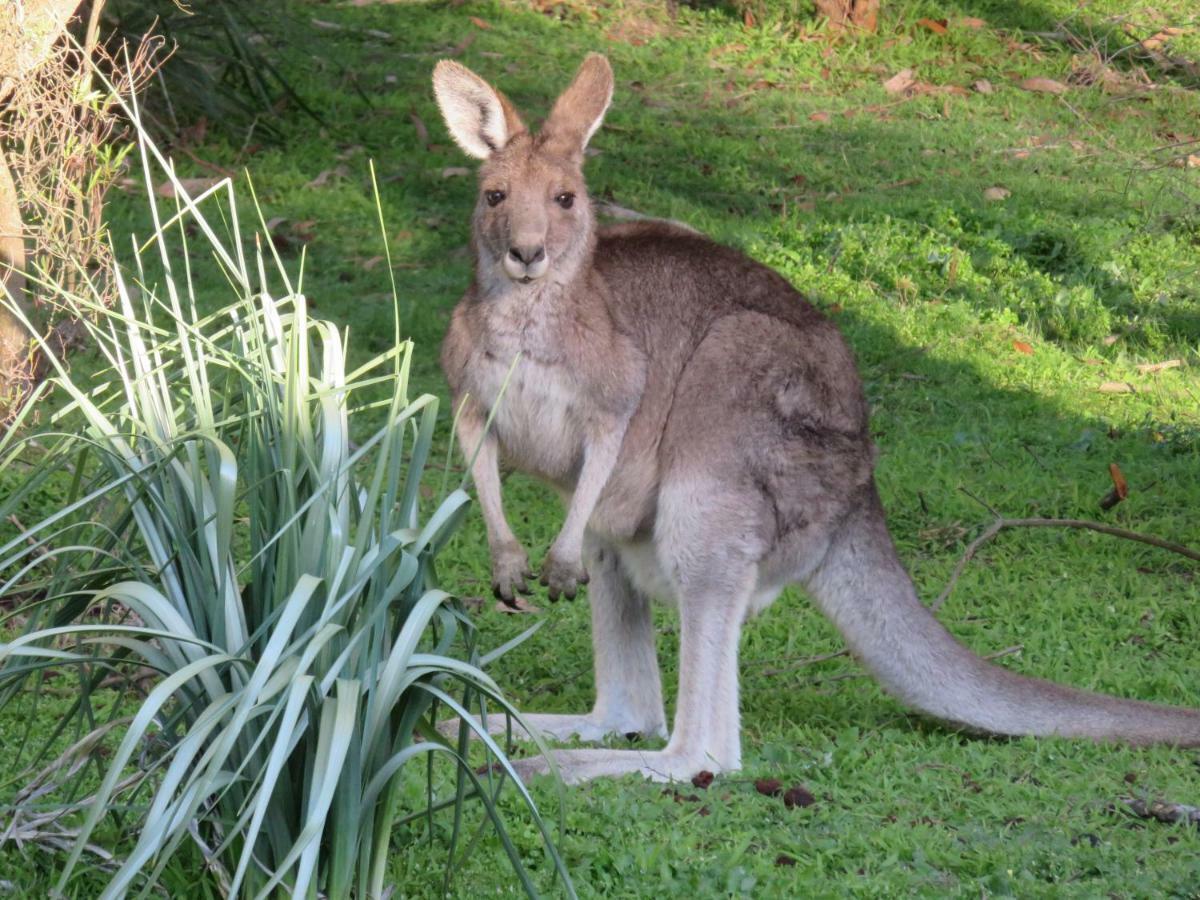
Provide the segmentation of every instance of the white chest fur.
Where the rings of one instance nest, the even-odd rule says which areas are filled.
[[[581,390],[565,351],[563,331],[571,326],[555,285],[551,284],[537,291],[511,289],[489,298],[487,338],[474,349],[467,372],[468,389],[493,417],[492,428],[505,459],[516,467],[568,489],[573,486],[582,455],[586,403],[581,402]]]
[[[578,392],[565,367],[542,362],[523,355],[513,363],[515,354],[506,358],[491,352],[480,352],[473,362],[469,378],[471,391],[489,411],[495,410],[492,427],[504,456],[519,468],[565,486],[573,481],[581,456],[583,427]]]

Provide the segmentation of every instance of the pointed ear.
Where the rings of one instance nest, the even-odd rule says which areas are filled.
[[[453,139],[469,155],[479,159],[485,159],[504,148],[516,134],[525,131],[525,127],[515,109],[505,97],[472,71],[454,61],[442,60],[436,64],[433,75],[433,84],[436,100]]]
[[[611,66],[603,55],[593,53],[586,57],[571,84],[556,102],[543,128],[547,141],[561,146],[562,150],[581,159],[583,152],[594,133],[599,128],[612,97],[614,82]]]

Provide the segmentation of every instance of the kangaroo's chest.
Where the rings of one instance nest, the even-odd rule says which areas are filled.
[[[573,378],[567,363],[530,354],[522,348],[509,344],[497,347],[493,345],[476,352],[468,377],[470,390],[492,416],[492,428],[504,457],[514,467],[564,487],[572,487],[581,460],[586,406],[579,383]]]

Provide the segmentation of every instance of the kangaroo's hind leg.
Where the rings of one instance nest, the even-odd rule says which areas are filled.
[[[554,762],[565,781],[573,783],[595,778],[635,773],[657,781],[683,781],[706,769],[715,773],[738,770],[741,763],[738,703],[737,649],[741,627],[754,585],[754,567],[736,564],[697,579],[684,578],[680,593],[680,673],[678,702],[670,739],[662,750],[629,750],[607,749],[553,751]],[[547,759],[537,757],[517,762],[518,773],[525,776],[548,771]]]
[[[674,722],[669,741],[662,750],[626,750],[608,749],[555,751],[552,759],[566,782],[634,773],[659,781],[686,780],[703,769],[716,773],[738,770],[741,764],[738,685],[738,644],[742,624],[757,584],[757,545],[753,538],[742,540],[757,512],[744,493],[721,482],[692,473],[663,485],[655,538],[658,561],[674,585],[680,613],[679,691]],[[523,776],[548,771],[548,762],[541,757],[519,761],[518,770]]]
[[[522,718],[545,736],[560,740],[576,737],[586,741],[598,741],[610,734],[639,734],[645,736],[666,736],[662,692],[649,599],[630,582],[614,549],[589,533],[585,538],[584,553],[590,578],[587,593],[591,611],[596,697],[593,709],[587,714],[527,714]],[[508,725],[503,714],[488,717],[488,731],[493,734],[504,734]],[[457,732],[458,719],[441,725],[444,735]],[[514,732],[517,737],[529,737],[515,723]]]

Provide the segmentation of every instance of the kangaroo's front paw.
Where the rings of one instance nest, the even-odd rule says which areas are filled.
[[[557,601],[561,595],[569,599],[575,599],[579,585],[588,583],[588,576],[580,560],[576,558],[572,560],[560,557],[552,549],[543,565],[540,583],[547,587],[550,600]]]
[[[510,607],[515,607],[516,595],[529,592],[527,581],[533,574],[529,566],[527,555],[523,547],[518,542],[497,548],[493,551],[492,570],[492,586],[494,595]]]

